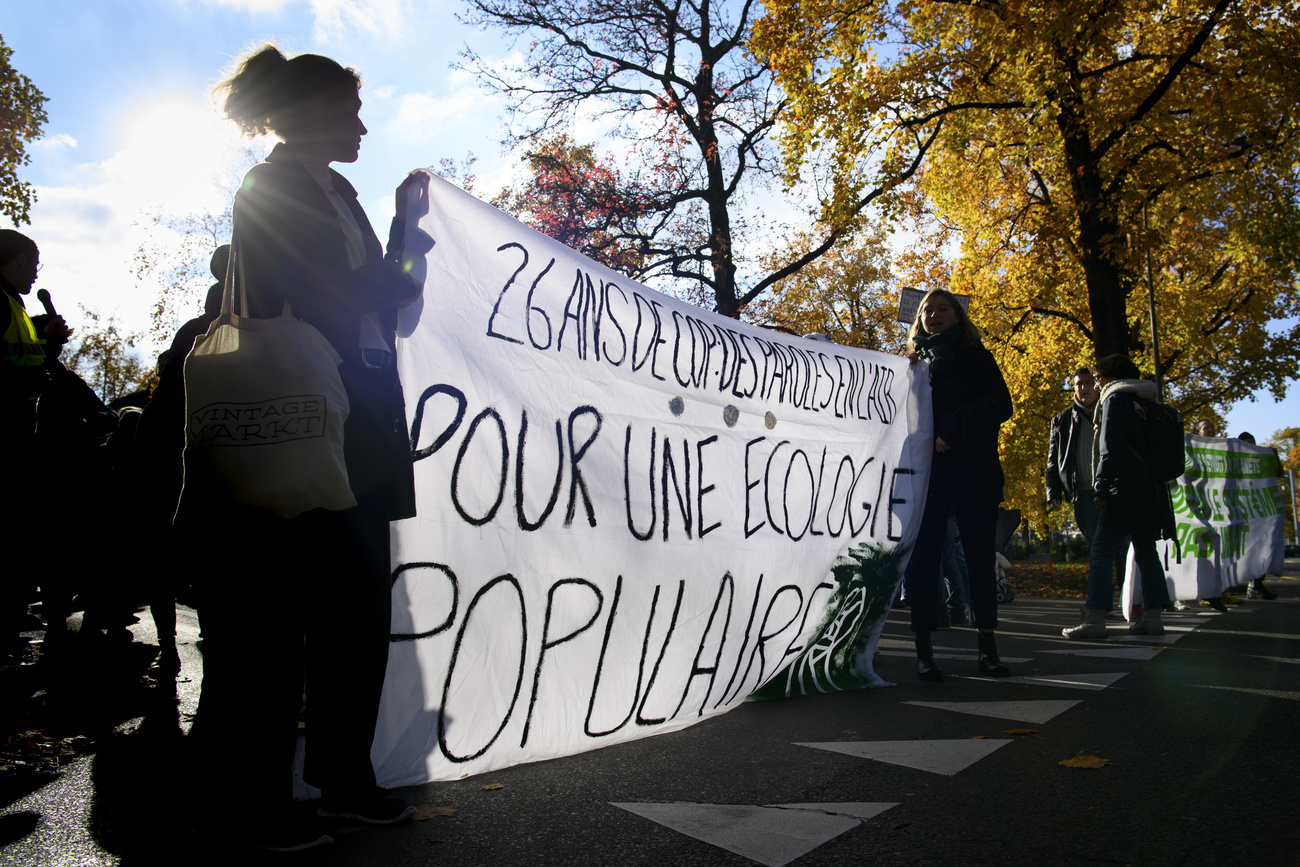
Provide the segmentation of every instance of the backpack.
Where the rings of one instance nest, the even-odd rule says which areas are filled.
[[[1146,437],[1146,455],[1139,455],[1146,465],[1149,473],[1156,482],[1167,483],[1183,475],[1185,471],[1185,446],[1182,416],[1177,410],[1168,405],[1140,398],[1134,398],[1134,409],[1143,424]]]

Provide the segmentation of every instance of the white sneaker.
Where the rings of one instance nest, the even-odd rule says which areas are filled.
[[[1144,609],[1141,618],[1131,624],[1128,630],[1130,634],[1139,635],[1165,635],[1165,630],[1161,622],[1161,613],[1159,609]]]
[[[1076,640],[1099,640],[1109,638],[1105,622],[1106,613],[1103,609],[1085,608],[1083,612],[1083,622],[1074,627],[1063,629],[1061,634],[1066,638]]]

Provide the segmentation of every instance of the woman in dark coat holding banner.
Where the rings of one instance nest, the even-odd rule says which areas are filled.
[[[979,672],[996,678],[1010,675],[998,656],[994,635],[997,619],[994,543],[998,506],[1002,499],[1004,479],[998,455],[998,429],[1012,414],[1011,397],[993,355],[983,347],[979,333],[954,295],[944,290],[933,290],[923,298],[909,333],[909,360],[927,359],[932,387],[935,442],[925,511],[904,579],[916,646],[918,676],[925,680],[939,680],[943,675],[934,660],[931,637],[936,625],[936,600],[942,551],[950,510],[955,512],[970,574],[970,595],[974,624],[979,631]]]
[[[218,541],[203,603],[205,678],[196,732],[213,772],[224,818],[238,805],[251,820],[249,842],[266,849],[293,851],[331,842],[313,822],[293,815],[291,769],[305,679],[308,714],[305,780],[321,789],[320,816],[385,825],[411,818],[415,809],[377,787],[370,755],[387,658],[390,611],[389,521],[414,515],[414,488],[402,394],[395,363],[397,309],[419,298],[423,283],[411,277],[412,263],[432,247],[431,240],[401,218],[417,221],[428,210],[428,175],[414,172],[396,190],[396,212],[386,256],[350,184],[327,166],[332,162],[354,162],[363,136],[358,74],[321,55],[301,55],[289,59],[269,45],[250,56],[224,84],[226,113],[248,135],[273,132],[284,141],[246,175],[234,202],[232,243],[237,287],[247,294],[247,317],[274,318],[289,301],[294,315],[318,329],[342,358],[338,370],[351,407],[344,428],[343,456],[357,507],[339,511],[316,508],[288,520],[220,502],[187,484],[180,517]]]

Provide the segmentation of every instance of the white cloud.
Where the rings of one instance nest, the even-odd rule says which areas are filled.
[[[269,13],[277,11],[292,0],[209,0],[219,5],[233,7],[237,9],[246,9],[255,13]]]
[[[351,35],[359,31],[371,35],[388,35],[396,37],[407,31],[405,25],[409,7],[408,0],[312,0],[312,8],[316,18],[313,34],[314,41],[326,44]]]
[[[428,141],[445,135],[450,125],[462,123],[464,118],[481,111],[490,98],[477,89],[466,88],[440,98],[426,92],[404,94],[399,100],[396,114],[386,126],[386,132],[414,141]]]
[[[54,149],[64,147],[77,148],[77,140],[67,133],[60,133],[52,136],[47,136],[33,143],[34,147]]]
[[[447,77],[447,86],[452,89],[458,89],[466,87],[476,87],[478,84],[478,75],[473,71],[463,68],[458,67],[451,70]],[[515,58],[522,56],[516,53]]]
[[[571,132],[573,139],[580,144],[595,142],[599,149],[612,149],[621,150],[627,145],[614,136],[615,128],[629,120],[615,110],[617,105],[611,100],[592,98],[583,101],[579,104],[574,117]],[[653,133],[658,117],[634,117],[630,121],[640,134],[648,136]]]
[[[31,225],[23,229],[40,247],[43,266],[36,287],[48,289],[57,308],[75,329],[82,325],[79,307],[89,307],[107,315],[114,315],[127,331],[146,332],[155,290],[147,290],[137,284],[129,269],[131,258],[145,236],[141,228],[133,224],[139,214],[129,203],[117,200],[123,191],[119,185],[100,183],[84,187],[38,187]]]
[[[360,32],[373,36],[379,35],[400,36],[407,32],[406,24],[410,6],[409,0],[310,0],[315,22],[312,35],[313,41],[321,45],[336,42]],[[276,13],[294,0],[207,0],[216,4],[237,9],[245,9],[255,14]]]
[[[513,155],[488,163],[484,166],[476,165],[474,195],[487,202],[506,187],[514,183],[521,173],[519,160]]]

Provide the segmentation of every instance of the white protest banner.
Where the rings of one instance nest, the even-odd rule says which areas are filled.
[[[1271,448],[1256,446],[1237,439],[1219,439],[1186,434],[1186,473],[1169,485],[1176,524],[1176,540],[1159,542],[1156,548],[1166,569],[1171,599],[1184,600],[1219,597],[1229,587],[1247,583],[1266,574],[1281,575],[1284,555],[1282,501],[1278,483],[1281,462]],[[1127,616],[1131,600],[1141,601],[1132,553],[1123,591]]]
[[[399,349],[415,466],[419,516],[393,525],[393,642],[373,757],[381,784],[390,786],[449,779],[675,730],[732,708],[781,671],[783,694],[878,684],[869,661],[923,507],[932,439],[928,381],[903,359],[774,333],[700,310],[609,271],[435,177],[430,215],[420,224],[437,242],[428,259],[427,302]]]

